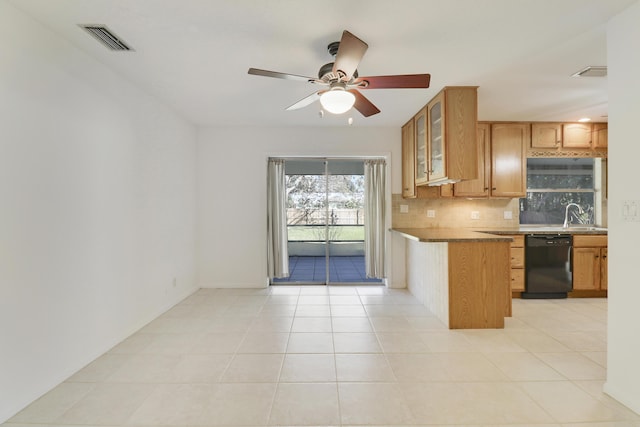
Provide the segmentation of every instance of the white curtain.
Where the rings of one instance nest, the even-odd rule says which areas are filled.
[[[385,215],[385,179],[386,163],[384,159],[375,159],[371,160],[365,160],[364,170],[365,180],[365,257],[366,275],[370,278],[384,278],[386,274],[385,269],[385,248],[386,244]]]
[[[288,248],[287,247],[288,238],[287,229],[286,204],[285,160],[280,159],[269,159],[268,163],[267,192],[267,222],[268,260],[268,274],[270,278],[284,278],[289,276]]]

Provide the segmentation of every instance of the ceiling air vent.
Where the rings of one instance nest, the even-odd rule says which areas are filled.
[[[80,25],[80,27],[84,29],[105,46],[109,49],[115,51],[132,51],[133,49],[128,46],[125,42],[118,37],[105,26],[103,25]]]
[[[573,77],[607,77],[607,66],[588,66],[571,75]]]

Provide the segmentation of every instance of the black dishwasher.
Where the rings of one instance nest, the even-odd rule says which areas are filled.
[[[572,291],[572,262],[571,258],[572,244],[572,236],[567,234],[533,234],[525,236],[525,292],[521,293],[522,298],[567,298],[567,292]]]

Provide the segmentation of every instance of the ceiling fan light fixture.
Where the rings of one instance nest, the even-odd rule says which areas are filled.
[[[350,110],[355,103],[355,95],[347,91],[342,87],[335,87],[330,90],[323,93],[320,97],[320,103],[325,110],[333,114],[342,114]]]

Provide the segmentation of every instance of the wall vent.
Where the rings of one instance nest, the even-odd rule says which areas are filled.
[[[121,38],[117,36],[104,25],[86,25],[81,24],[78,25],[90,34],[96,39],[109,49],[115,51],[132,51],[133,49],[128,46]]]
[[[607,66],[588,66],[571,75],[573,77],[607,77]]]

